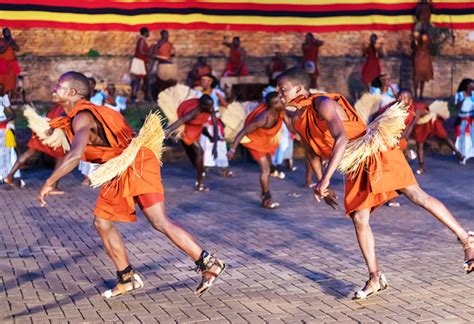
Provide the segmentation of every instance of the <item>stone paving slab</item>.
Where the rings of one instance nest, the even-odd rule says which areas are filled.
[[[114,284],[114,270],[92,225],[92,212],[97,194],[96,190],[81,186],[79,174],[69,176],[60,183],[67,191],[67,195],[49,197],[47,208],[40,208],[35,200],[40,185],[49,174],[50,170],[24,171],[28,187],[19,191],[0,186],[0,323],[89,323],[112,322],[135,323],[294,323],[412,322],[451,323],[471,322],[474,318],[474,275],[466,276],[462,269],[463,250],[451,233],[422,210],[409,204],[405,198],[400,198],[401,208],[382,207],[375,213],[372,221],[381,266],[391,285],[390,289],[366,301],[360,302],[351,300],[354,291],[364,284],[367,276],[365,266],[359,251],[351,222],[345,217],[342,209],[336,211],[314,201],[309,190],[302,188],[303,169],[290,174],[285,181],[272,179],[271,186],[274,197],[282,204],[281,208],[271,211],[259,208],[258,170],[255,164],[237,163],[234,169],[237,179],[225,179],[210,171],[208,183],[212,190],[208,193],[199,193],[192,190],[194,172],[187,163],[164,165],[163,174],[169,215],[190,230],[203,245],[226,260],[231,267],[211,291],[200,299],[192,293],[200,278],[189,270],[193,264],[164,237],[153,230],[142,216],[135,224],[117,224],[126,242],[132,264],[146,277],[144,289],[123,297],[105,301],[98,294]],[[427,160],[428,173],[418,178],[424,188],[445,202],[467,228],[474,229],[474,163],[462,167],[449,157],[432,157]],[[341,196],[344,186],[339,175],[332,183]],[[293,192],[301,194],[299,198],[287,196]]]

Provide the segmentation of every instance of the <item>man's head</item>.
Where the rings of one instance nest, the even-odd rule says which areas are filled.
[[[90,91],[89,89],[90,94],[94,93],[95,91],[96,86],[97,84],[96,80],[92,77],[90,77],[88,78],[89,82],[89,87]]]
[[[88,78],[84,74],[77,72],[73,71],[69,71],[61,75],[53,89],[52,94],[53,102],[60,104],[74,103],[81,99],[89,99],[90,93],[90,83]]]
[[[370,42],[371,44],[375,44],[377,42],[378,36],[374,33],[372,33],[370,37]]]
[[[289,69],[285,71],[279,76],[278,81],[278,90],[282,100],[286,104],[300,95],[309,95],[310,80],[307,74],[303,69],[296,67]]]
[[[401,88],[398,95],[398,101],[403,103],[407,105],[411,105],[413,100],[413,96],[412,91],[406,88]]]
[[[163,30],[160,32],[161,38],[162,39],[166,41],[169,39],[169,32],[167,30]]]
[[[458,87],[457,92],[469,92],[471,89],[472,91],[472,86],[473,80],[469,78],[464,78],[460,83]]]
[[[2,33],[3,37],[6,39],[10,39],[12,37],[11,34],[11,30],[8,28],[3,28]]]
[[[214,103],[212,98],[208,95],[204,95],[199,98],[199,110],[202,112],[210,113],[213,111]]]
[[[237,37],[233,37],[232,44],[235,47],[239,47],[240,45],[240,38],[236,36]]]
[[[215,77],[211,74],[207,74],[201,77],[201,85],[205,91],[216,87],[217,83],[217,81]]]
[[[307,33],[305,36],[305,40],[307,43],[311,43],[314,42],[314,35],[311,33]]]
[[[198,63],[201,65],[207,65],[207,58],[203,56],[199,56],[198,59]]]
[[[140,35],[146,38],[149,37],[149,29],[145,27],[141,27],[143,28],[140,28]]]
[[[421,41],[425,43],[426,42],[428,42],[429,38],[427,33],[423,32],[420,37],[421,37]]]
[[[112,83],[110,83],[108,84],[106,89],[109,96],[114,97],[116,92],[116,89],[114,84]]]
[[[279,111],[283,111],[285,107],[283,104],[279,94],[276,91],[268,93],[265,97],[265,102],[267,106],[268,109]]]

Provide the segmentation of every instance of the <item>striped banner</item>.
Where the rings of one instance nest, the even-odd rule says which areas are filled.
[[[358,30],[399,30],[412,28],[414,20],[414,12],[417,1],[409,0],[402,2],[387,0],[375,0],[370,2],[362,0],[331,1],[323,0],[199,0],[140,1],[120,0],[70,0],[0,0],[0,25],[16,28],[44,27],[83,30],[111,30],[136,31],[139,27],[146,26],[153,29],[197,29],[263,31],[293,31],[302,32],[311,31],[320,32]],[[441,26],[453,29],[467,29],[474,28],[474,0],[458,0],[456,1],[435,1],[432,21],[435,26]]]

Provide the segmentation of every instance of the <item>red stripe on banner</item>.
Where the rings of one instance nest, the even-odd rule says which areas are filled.
[[[190,1],[168,2],[159,1],[145,2],[125,2],[95,1],[91,2],[83,1],[70,2],[66,3],[62,0],[43,0],[39,1],[25,0],[2,0],[1,3],[14,4],[28,4],[58,7],[68,7],[93,9],[98,8],[137,9],[158,8],[195,8],[225,10],[251,10],[274,11],[299,11],[320,12],[343,11],[354,11],[375,9],[380,10],[398,10],[415,9],[416,3],[405,2],[390,4],[376,3],[346,4],[314,5],[282,4],[239,3],[211,2]],[[446,8],[451,8],[448,3]]]
[[[115,23],[107,24],[61,23],[63,22],[41,21],[16,21],[0,20],[0,24],[7,27],[16,28],[49,28],[68,29],[86,31],[92,31],[90,30],[101,31],[114,30],[136,32],[141,27],[145,26],[151,29],[164,29],[205,30],[221,30],[244,31],[290,32],[324,32],[347,31],[374,30],[388,30],[392,31],[403,30],[409,30],[413,28],[413,24],[399,24],[395,25],[383,24],[345,25],[309,26],[283,25],[274,26],[262,25],[232,25],[220,24],[198,23],[185,24],[177,23],[164,23],[128,25]],[[474,28],[474,22],[470,23],[462,23],[444,24],[448,27],[456,29],[465,29]]]
[[[440,9],[470,9],[474,8],[474,1],[469,1],[471,2],[449,2],[437,3],[433,3],[434,8],[439,10]]]

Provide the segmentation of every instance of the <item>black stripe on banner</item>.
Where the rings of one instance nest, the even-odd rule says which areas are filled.
[[[215,9],[193,8],[142,8],[134,9],[104,8],[83,8],[59,6],[47,6],[30,4],[26,5],[0,4],[0,10],[5,11],[33,11],[63,13],[86,14],[94,15],[107,14],[114,14],[128,16],[154,14],[179,14],[183,15],[194,14],[198,14],[218,16],[251,16],[274,17],[289,17],[312,18],[347,16],[367,16],[371,15],[398,16],[414,15],[414,9],[390,10],[368,9],[370,10],[324,11],[319,12],[311,11],[276,11],[254,10],[229,10]],[[445,9],[437,10],[435,14],[458,15],[474,14],[474,8],[468,9]]]

